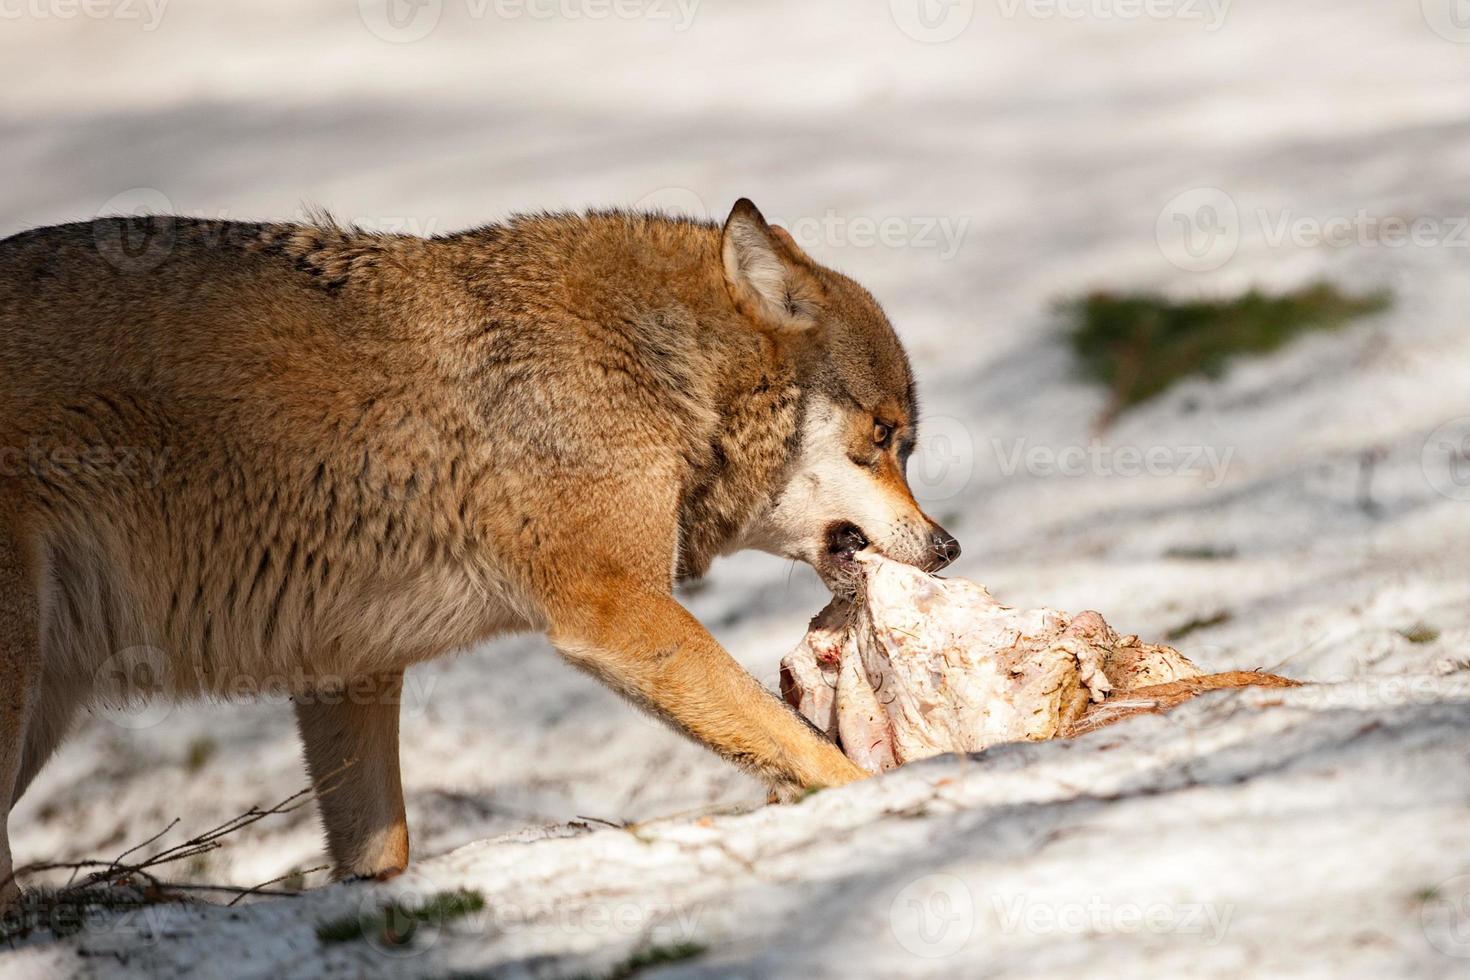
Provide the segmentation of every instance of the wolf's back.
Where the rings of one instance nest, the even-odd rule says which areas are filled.
[[[141,389],[164,397],[178,385],[252,375],[289,353],[330,354],[331,341],[362,309],[329,285],[300,254],[292,254],[291,242],[320,239],[327,233],[309,227],[159,217],[151,218],[106,218],[27,231],[0,241],[0,397],[52,398],[61,392],[114,387]],[[346,235],[333,231],[338,249]]]

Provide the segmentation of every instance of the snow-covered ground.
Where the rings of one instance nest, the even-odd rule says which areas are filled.
[[[934,761],[791,807],[759,809],[760,787],[565,667],[538,638],[515,638],[412,673],[402,755],[418,874],[392,888],[480,890],[487,910],[419,937],[407,956],[364,941],[320,945],[315,925],[381,901],[364,885],[220,910],[164,908],[0,955],[5,975],[573,975],[613,968],[639,950],[697,944],[667,975],[1463,975],[1470,970],[1470,498],[1470,275],[1469,36],[1450,1],[1270,0],[763,2],[752,0],[426,0],[385,11],[377,1],[203,3],[191,0],[0,1],[0,233],[138,207],[236,218],[289,217],[314,204],[367,225],[433,234],[522,210],[641,203],[719,214],[743,194],[792,228],[810,252],[864,280],[884,302],[915,355],[929,427],[916,474],[920,499],[966,546],[956,570],[1014,604],[1100,609],[1115,626],[1155,639],[1194,620],[1223,619],[1180,640],[1185,653],[1212,669],[1260,666],[1332,686],[1217,696],[1079,740]],[[304,784],[288,705],[167,709],[89,719],[11,816],[17,863],[113,855],[180,818],[180,831],[210,827]],[[1182,295],[1297,285],[1324,276],[1350,288],[1392,287],[1392,311],[1177,389],[1093,435],[1105,395],[1076,379],[1050,303],[1091,288],[1155,288]],[[754,555],[719,564],[689,606],[739,658],[766,682],[825,597],[810,572]],[[315,818],[305,809],[257,824],[181,876],[247,885],[323,862]]]

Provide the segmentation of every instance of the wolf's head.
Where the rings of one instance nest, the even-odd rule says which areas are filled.
[[[750,201],[741,199],[723,226],[722,257],[727,286],[741,311],[773,330],[792,335],[805,395],[801,423],[781,488],[748,529],[746,545],[810,563],[834,593],[851,594],[859,579],[854,553],[870,547],[888,557],[935,572],[951,563],[961,552],[957,540],[921,511],[906,482],[906,464],[916,442],[917,411],[913,378],[906,354],[885,314],[870,294],[857,283],[811,260],[784,229],[769,225]]]

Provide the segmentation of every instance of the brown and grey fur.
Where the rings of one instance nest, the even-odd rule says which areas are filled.
[[[751,546],[811,562],[836,590],[848,588],[849,565],[831,543],[835,527],[855,522],[872,545],[900,559],[936,567],[953,554],[953,542],[919,511],[902,477],[914,436],[913,382],[903,350],[876,302],[855,283],[816,264],[744,200],[722,226],[621,212],[536,216],[437,239],[367,233],[331,225],[257,225],[173,219],[112,219],[31,231],[0,242],[0,663],[0,800],[17,800],[85,704],[130,694],[127,677],[141,650],[162,697],[237,697],[269,685],[348,697],[302,697],[296,711],[310,772],[333,783],[319,801],[337,875],[387,875],[405,867],[409,846],[398,776],[397,695],[405,668],[511,630],[543,630],[568,660],[780,790],[848,783],[864,774],[745,673],[672,597],[675,581],[704,573],[716,555]],[[10,879],[10,853],[0,826],[0,881]]]

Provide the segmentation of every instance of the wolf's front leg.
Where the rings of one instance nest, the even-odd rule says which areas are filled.
[[[398,725],[403,673],[396,672],[355,679],[344,685],[331,685],[304,693],[296,699],[295,710],[309,773],[316,790],[335,878],[367,877],[386,878],[401,872],[408,865],[409,841],[399,772]]]
[[[572,662],[592,673],[642,707],[652,711],[719,754],[772,784],[784,796],[797,789],[837,786],[868,776],[783,702],[753,679],[672,596],[612,582],[554,615],[550,637],[560,652]]]

